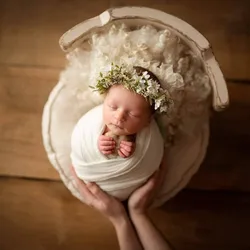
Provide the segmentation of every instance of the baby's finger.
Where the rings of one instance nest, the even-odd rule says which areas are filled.
[[[104,155],[108,155],[113,153],[113,149],[112,151],[110,150],[108,151],[101,151]]]
[[[107,141],[100,141],[99,144],[101,146],[115,146],[115,141],[114,140],[110,141],[111,140]]]
[[[115,140],[111,137],[102,135],[98,138],[101,140],[108,141],[113,141]]]
[[[123,145],[125,144],[120,144],[120,148],[126,151],[130,154],[132,152],[133,148],[131,146]]]
[[[130,152],[129,152],[123,148],[121,146],[120,150],[122,154],[126,157],[130,156]]]
[[[127,146],[128,146],[132,147],[134,143],[129,141],[121,141],[120,144]]]
[[[125,156],[121,150],[120,148],[118,151],[119,156],[123,158],[126,158],[126,154]]]
[[[110,151],[114,150],[115,146],[116,145],[113,145],[109,146],[100,146],[100,149],[103,151]]]

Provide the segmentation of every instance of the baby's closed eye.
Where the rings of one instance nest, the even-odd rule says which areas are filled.
[[[140,118],[140,114],[132,113],[134,112],[129,112],[129,115],[136,118]]]
[[[116,110],[118,108],[114,105],[108,105],[112,110]]]

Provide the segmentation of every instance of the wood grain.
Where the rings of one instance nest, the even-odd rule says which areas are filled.
[[[106,219],[95,211],[84,205],[70,195],[63,185],[60,183],[45,181],[40,182],[24,180],[1,179],[0,182],[1,189],[0,194],[1,205],[0,214],[0,249],[5,250],[18,249],[22,250],[35,249],[40,250],[44,249],[48,250],[65,249],[118,249],[113,229]]]
[[[0,67],[0,155],[0,175],[8,175],[55,179],[59,179],[57,172],[50,166],[42,143],[41,126],[42,113],[44,105],[52,88],[55,84],[58,76],[58,70],[29,68],[23,67]]]
[[[250,151],[250,85],[244,84],[238,84],[228,83],[228,87],[230,95],[230,106],[226,111],[219,113],[213,113],[211,121],[211,130],[210,141],[206,158],[199,171],[193,178],[189,186],[193,188],[212,189],[224,189],[235,190],[250,191],[249,179],[250,177],[250,159],[249,155]]]
[[[10,1],[1,1],[0,20],[0,28],[1,32],[0,41],[0,64],[6,64],[28,66],[39,66],[57,68],[63,67],[65,63],[64,53],[60,50],[58,42],[59,39],[62,34],[77,24],[87,19],[97,15],[109,7],[109,0],[85,1],[78,0],[74,1],[51,0],[39,1],[28,0],[22,1],[12,0]]]
[[[1,1],[0,16],[0,64],[50,67],[55,68],[60,68],[64,67],[65,61],[64,54],[59,50],[58,40],[62,34],[75,25],[87,19],[97,15],[110,7],[126,5],[144,6],[158,9],[174,15],[188,22],[206,36],[213,46],[215,54],[219,62],[226,77],[232,79],[241,79],[245,80],[250,79],[250,73],[249,69],[250,61],[250,35],[249,31],[250,23],[248,12],[250,5],[249,0],[232,0],[224,1],[206,0],[202,1],[194,0],[167,0],[169,1],[161,0],[156,1],[152,0],[109,0],[88,1],[76,0],[72,1],[52,0],[37,1],[29,0],[21,1],[12,0],[8,1]]]
[[[250,228],[249,212],[250,208],[250,198],[249,193],[202,191],[196,191],[222,189],[244,191],[250,191],[250,160],[249,156],[250,142],[250,86],[242,83],[250,81],[250,27],[249,9],[250,4],[248,0],[229,0],[225,1],[207,0],[202,1],[196,0],[108,0],[86,1],[46,0],[42,1],[32,0],[0,1],[0,250],[22,250],[110,249],[118,249],[115,232],[109,222],[97,212],[83,204],[73,197],[61,182],[49,180],[61,180],[49,162],[42,144],[41,127],[41,120],[43,108],[50,92],[57,82],[60,71],[65,65],[65,56],[59,48],[58,40],[65,31],[84,20],[95,16],[110,7],[126,5],[145,6],[162,10],[174,15],[188,22],[206,36],[212,45],[216,56],[227,79],[236,80],[237,83],[228,82],[231,103],[229,109],[222,113],[213,114],[211,122],[211,138],[206,159],[199,171],[194,177],[187,188],[196,190],[185,190],[162,207],[149,213],[153,220],[163,233],[178,250],[250,250],[249,236]],[[14,177],[25,177],[20,179]]]
[[[118,249],[115,233],[111,225],[101,214],[78,201],[64,188],[63,184],[55,182],[0,178],[0,250],[14,250],[18,246],[18,250],[44,249],[48,250],[85,249]],[[249,194],[214,192],[185,191],[159,209],[151,211],[150,215],[156,225],[177,250],[247,250],[250,246],[249,240],[250,222],[249,218],[250,202]]]

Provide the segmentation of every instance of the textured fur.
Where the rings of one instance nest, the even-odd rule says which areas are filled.
[[[79,102],[92,102],[94,107],[102,102],[104,97],[95,92],[91,92],[89,86],[95,85],[98,73],[109,69],[111,62],[118,64],[126,63],[131,66],[140,66],[148,69],[155,74],[160,81],[162,87],[169,90],[174,101],[174,108],[169,116],[164,115],[160,115],[156,118],[167,143],[173,141],[173,138],[177,132],[192,134],[202,123],[208,119],[209,96],[211,91],[209,79],[203,68],[202,62],[180,38],[168,30],[157,30],[153,27],[147,25],[135,30],[130,30],[125,24],[117,26],[112,26],[101,33],[97,33],[93,34],[89,41],[89,49],[81,47],[76,49],[68,55],[69,64],[66,70],[62,74],[61,78],[73,87],[76,96]]]

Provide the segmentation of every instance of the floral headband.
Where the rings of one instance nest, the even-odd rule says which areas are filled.
[[[168,91],[162,88],[161,88],[160,84],[158,80],[152,73],[141,67],[134,67],[130,69],[124,65],[119,66],[112,63],[109,71],[104,72],[100,72],[99,79],[98,77],[96,86],[92,87],[94,91],[98,91],[100,94],[104,94],[108,91],[110,87],[116,84],[121,84],[127,89],[141,95],[147,99],[150,104],[157,112],[162,113],[169,113],[170,107],[172,106],[173,102]]]

